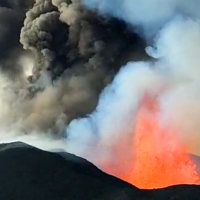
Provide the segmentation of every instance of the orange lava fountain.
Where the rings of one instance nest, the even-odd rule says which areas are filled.
[[[127,181],[137,186],[137,187],[145,189],[160,188],[172,185],[181,184],[200,184],[199,176],[196,171],[194,163],[190,159],[187,153],[187,149],[180,145],[176,139],[174,135],[170,134],[169,131],[162,129],[159,123],[158,117],[159,109],[156,99],[145,98],[138,112],[135,132],[134,139],[134,164],[133,168],[132,175],[126,178],[126,182]]]

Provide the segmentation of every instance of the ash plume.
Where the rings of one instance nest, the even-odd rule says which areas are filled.
[[[24,81],[24,78],[22,70],[22,66],[20,62],[17,62],[25,56],[30,57],[32,52],[24,51],[19,41],[20,32],[22,27],[25,16],[25,12],[30,8],[34,0],[29,0],[24,3],[24,2],[20,0],[10,1],[12,0],[6,1],[2,0],[1,2],[0,0],[0,68],[1,72],[7,76],[8,76],[13,80],[19,82]]]
[[[36,61],[34,69],[34,78],[37,78],[39,75],[39,73],[42,68],[46,69],[53,60],[55,55],[54,54],[53,50],[51,50],[52,46],[51,42],[55,36],[52,33],[56,31],[59,27],[60,23],[59,22],[59,14],[56,10],[56,8],[52,5],[51,0],[37,0],[33,6],[33,8],[29,10],[26,14],[26,18],[24,22],[24,26],[21,31],[20,40],[20,41],[23,45],[24,49],[28,49],[33,51],[35,53]]]
[[[50,71],[52,81],[58,77],[68,68],[73,68],[74,63],[80,62],[83,67],[97,68],[111,68],[117,57],[132,44],[136,41],[137,37],[134,33],[130,33],[124,24],[118,20],[100,17],[93,12],[88,11],[82,6],[81,1],[65,1],[37,0],[34,5],[33,8],[28,11],[24,22],[24,26],[21,31],[20,40],[25,49],[29,49],[33,51],[36,57],[36,62],[34,68],[33,80],[37,80],[40,76],[41,72],[46,71]]]
[[[0,85],[2,113],[0,117],[0,132],[3,134],[8,131],[8,138],[20,135],[41,134],[52,135],[63,138],[65,129],[70,121],[79,117],[83,117],[92,112],[95,108],[97,104],[99,95],[104,87],[109,84],[115,74],[119,69],[121,65],[131,58],[138,60],[139,56],[144,57],[144,52],[142,47],[143,43],[140,37],[128,29],[125,23],[115,18],[105,18],[91,11],[82,6],[81,1],[69,1],[64,2],[45,0],[36,0],[35,2],[29,1],[25,5],[20,1],[11,1],[1,5],[5,7],[10,7],[17,12],[23,13],[22,15],[24,20],[20,35],[16,36],[23,46],[19,46],[23,53],[21,53],[17,47],[16,53],[11,54],[13,61],[19,72],[16,77],[11,77],[11,71],[15,76],[17,73],[10,69],[10,74],[2,72],[0,76],[1,85]],[[10,65],[11,60],[6,60],[3,66]],[[24,10],[27,10],[25,17]],[[73,13],[72,16],[66,13]]]

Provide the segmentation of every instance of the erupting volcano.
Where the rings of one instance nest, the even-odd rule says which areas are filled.
[[[187,153],[187,149],[180,145],[172,133],[169,133],[169,131],[163,129],[159,124],[158,113],[159,115],[159,107],[158,102],[154,99],[145,97],[139,109],[136,122],[134,141],[135,146],[134,151],[135,154],[133,170],[130,176],[125,180],[140,188],[149,189],[156,188],[160,188],[173,185],[182,184],[200,184],[200,180],[193,163],[190,159]]]

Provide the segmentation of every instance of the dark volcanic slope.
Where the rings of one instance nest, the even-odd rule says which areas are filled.
[[[64,153],[59,154],[46,152],[27,145],[22,143],[13,143],[6,145],[0,145],[0,200],[79,200],[156,200],[200,200],[200,186],[181,186],[171,187],[159,190],[140,190],[116,178],[104,173],[87,161],[72,154]]]
[[[19,148],[17,144],[11,144],[11,145],[3,147],[0,152],[0,200],[12,200],[10,199],[18,200],[91,200],[96,199],[103,200],[112,199],[115,195],[119,196],[119,191],[123,194],[124,190],[131,191],[127,193],[132,193],[136,196],[141,193],[138,189],[134,188],[128,184],[108,175],[105,174],[88,162],[71,154],[65,154],[65,158],[60,155],[53,153],[45,152],[29,146],[23,146]]]

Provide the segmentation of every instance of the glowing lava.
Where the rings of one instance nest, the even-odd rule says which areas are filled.
[[[200,180],[193,163],[190,159],[185,148],[180,145],[174,136],[167,131],[162,129],[159,125],[158,115],[159,109],[156,100],[146,98],[139,110],[137,118],[134,140],[134,154],[135,152],[133,172],[132,170],[131,176],[127,177],[126,181],[130,182],[140,188],[144,188],[148,189],[155,188],[161,188],[167,186],[179,184],[200,184]]]

